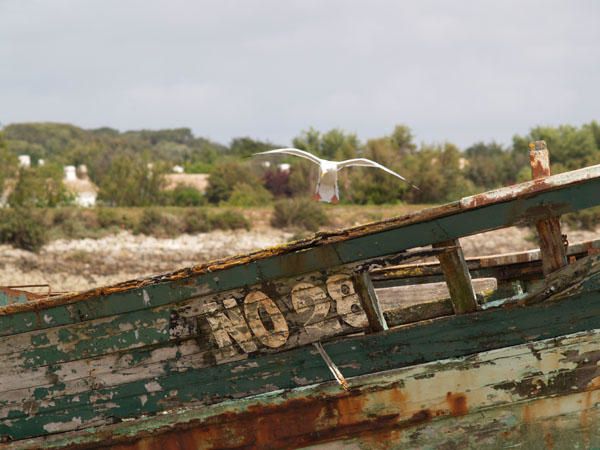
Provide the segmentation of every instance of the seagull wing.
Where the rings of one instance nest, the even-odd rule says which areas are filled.
[[[308,152],[299,149],[291,148],[282,148],[278,149],[272,150],[256,153],[253,155],[259,155],[282,154],[286,154],[301,157],[309,160],[316,164],[321,165],[322,160]]]
[[[408,182],[404,177],[388,168],[374,161],[364,158],[358,158],[337,162],[338,170],[347,167],[357,166],[362,167],[372,167],[380,169],[390,174],[399,178],[408,183],[413,187],[420,191],[418,187],[413,184]]]

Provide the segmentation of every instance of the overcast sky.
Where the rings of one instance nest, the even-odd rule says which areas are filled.
[[[122,129],[189,127],[196,133],[227,144],[232,137],[249,136],[287,145],[302,130],[312,126],[324,131],[338,126],[364,139],[388,134],[398,122],[411,126],[418,142],[450,141],[465,147],[478,140],[509,142],[514,133],[524,134],[534,125],[567,123],[578,125],[600,117],[600,1],[379,1],[241,0],[237,1],[29,0],[0,0],[0,122],[46,121],[67,122],[88,128],[106,126]]]

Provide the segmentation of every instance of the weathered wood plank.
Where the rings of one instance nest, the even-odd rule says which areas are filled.
[[[244,358],[251,353],[276,351],[325,339],[336,335],[359,332],[367,326],[367,321],[351,279],[351,273],[317,272],[275,282],[193,298],[175,305],[166,305],[151,309],[83,322],[72,326],[62,326],[0,338],[0,352],[5,364],[5,373],[0,375],[0,390],[29,388],[36,384],[23,385],[28,380],[38,382],[42,380],[64,381],[62,375],[66,369],[76,374],[90,369],[87,365],[92,364],[96,374],[103,358],[87,360],[104,354],[108,363],[112,361],[114,353],[150,346],[165,345],[185,339],[195,338],[205,366]],[[367,271],[365,264],[375,263],[379,266],[399,260],[416,258],[431,254],[430,250],[405,253],[360,264],[357,269]],[[352,272],[356,266],[343,266]]]
[[[3,349],[13,349],[13,353],[5,357],[5,369],[0,375],[0,392],[20,389],[21,394],[12,391],[11,396],[16,403],[27,401],[33,389],[42,387],[48,389],[52,387],[51,381],[62,384],[65,392],[78,393],[90,388],[111,386],[116,382],[132,381],[165,374],[164,362],[177,356],[181,364],[199,368],[219,362],[225,362],[244,358],[248,355],[241,351],[245,348],[251,351],[257,350],[261,343],[251,334],[248,324],[242,319],[242,326],[248,338],[234,341],[217,320],[216,331],[226,333],[219,346],[211,347],[210,343],[216,341],[210,329],[205,335],[197,329],[197,321],[201,320],[207,309],[207,301],[211,303],[210,311],[222,314],[223,309],[216,309],[215,303],[229,301],[234,296],[229,293],[220,298],[215,296],[190,300],[173,310],[163,307],[155,309],[161,325],[151,336],[165,339],[139,340],[118,349],[119,353],[109,352],[99,357],[87,347],[96,345],[99,338],[116,335],[122,336],[123,331],[152,330],[154,317],[148,314],[146,318],[138,316],[129,317],[121,316],[89,322],[91,329],[76,330],[87,323],[79,324],[75,329],[66,327],[21,334],[11,341],[4,338],[7,343]],[[335,277],[334,283],[328,283],[328,292],[333,293],[330,298],[310,292],[316,288],[305,278],[292,289],[291,302],[295,309],[310,313],[311,304],[318,311],[338,310],[338,318],[349,321],[355,325],[362,325],[358,309],[345,316],[339,314],[343,298],[342,288],[346,287],[346,298],[353,296],[352,286],[344,286],[343,277]],[[340,324],[329,319],[324,322],[311,322],[318,333],[326,324],[329,329],[303,341],[296,339],[295,345],[322,339],[341,329]],[[151,350],[142,350],[134,356],[124,351],[152,344]],[[386,311],[403,305],[387,298]],[[358,308],[351,298],[345,309]],[[225,355],[216,360],[214,353],[217,349]],[[182,339],[188,339],[176,345],[165,345],[169,342],[178,342]],[[244,299],[242,294],[236,293],[241,305]],[[162,341],[163,347],[155,347]],[[298,328],[290,324],[289,329]],[[118,341],[126,342],[121,336]],[[239,310],[238,304],[232,305]],[[58,337],[63,336],[64,343]],[[164,360],[156,359],[160,355]],[[306,286],[310,288],[297,290]]]
[[[356,289],[362,302],[362,306],[368,321],[370,330],[374,332],[384,331],[388,329],[388,326],[381,307],[379,301],[368,272],[363,272],[356,275],[353,280]]]
[[[159,337],[173,335],[169,341],[161,341],[162,345],[157,348],[158,341],[139,341],[139,345],[129,345],[116,352],[105,353],[101,356],[90,357],[91,351],[81,353],[82,341],[74,342],[70,339],[62,344],[57,337],[61,335],[72,337],[77,335],[74,330],[62,326],[45,335],[43,331],[18,335],[12,354],[5,356],[5,367],[0,376],[0,392],[12,391],[10,397],[13,403],[22,403],[30,399],[37,388],[51,389],[54,382],[63,385],[63,390],[74,394],[98,387],[107,387],[122,383],[165,374],[169,370],[164,365],[169,364],[171,371],[180,367],[203,368],[215,362],[214,350],[220,349],[207,345],[213,340],[209,335],[201,340],[193,320],[200,320],[203,308],[202,299],[189,301],[175,310],[157,308],[162,319],[162,325],[153,335]],[[405,306],[427,300],[440,300],[448,297],[447,287],[441,283],[432,287],[425,285],[421,286],[423,293],[419,295],[419,288],[415,295],[404,287],[377,290],[387,315],[394,314],[394,323],[405,323],[416,320]],[[86,336],[88,345],[94,344],[96,338],[117,334],[131,328],[131,323],[146,329],[152,327],[152,322],[141,317],[131,318],[120,316],[95,322],[92,336]],[[251,346],[254,350],[261,344],[252,336],[235,344],[230,339],[221,351],[228,354],[221,362],[244,359],[248,356],[236,345]],[[296,296],[292,295],[292,303],[296,303],[296,308],[309,310],[318,295],[306,298],[298,294],[296,288],[309,283],[298,283],[294,289]],[[479,291],[493,289],[495,279],[475,280],[475,285]],[[325,302],[335,303],[341,293],[316,304],[316,309],[339,309]],[[336,322],[328,321],[329,331],[342,328]],[[430,318],[439,315],[434,308],[432,317],[422,313],[419,319]],[[328,334],[317,334],[313,339],[321,339]],[[364,321],[355,311],[352,317]],[[309,289],[300,291],[306,295],[312,294]],[[350,287],[346,287],[348,295],[353,295]],[[141,348],[134,354],[126,351]],[[334,283],[335,288],[345,287]],[[78,353],[72,350],[78,346]],[[5,417],[0,410],[0,418]],[[243,326],[249,332],[248,325]],[[38,364],[34,368],[33,361]]]
[[[106,388],[120,384],[164,375],[171,371],[206,367],[214,360],[213,349],[206,350],[206,345],[200,345],[195,335],[181,341],[175,341],[171,344],[140,349],[133,353],[123,351],[103,355],[99,357],[81,359],[59,363],[55,359],[53,363],[33,368],[20,366],[16,368],[6,367],[0,375],[0,401],[0,418],[5,418],[14,406],[30,401],[36,390],[45,389],[48,393],[46,400],[51,401],[50,393],[55,396],[59,394],[53,386],[59,383],[64,393],[77,394],[91,389]],[[413,298],[405,287],[378,290],[386,316],[391,316],[394,323],[405,323],[443,315],[443,313],[427,304],[427,312],[420,311],[418,319],[407,305],[426,300],[439,300],[449,297],[446,286],[439,283],[432,289],[426,285],[421,286],[424,290],[424,297]],[[495,280],[490,280],[475,280],[475,286],[480,290],[493,289]],[[247,355],[231,350],[231,357],[220,362],[246,359]],[[122,323],[114,322],[119,324],[114,329],[122,329]],[[16,348],[19,354],[25,349]],[[449,313],[453,313],[448,301]],[[130,351],[137,347],[129,347]],[[28,341],[23,341],[25,347]]]
[[[567,263],[565,247],[562,236],[559,217],[552,217],[535,222],[540,242],[540,247],[542,259],[543,271],[546,275],[565,266]],[[537,179],[547,177],[551,175],[549,153],[544,140],[533,142],[529,144],[529,155],[532,174],[532,179]]]
[[[396,326],[439,317],[454,314],[454,310],[446,283],[436,283],[407,286],[398,286],[375,289],[387,322]],[[473,279],[473,287],[478,296],[487,297],[497,290],[497,280],[493,278]]]
[[[146,280],[140,280],[47,301],[41,300],[32,304],[11,305],[0,308],[0,335],[7,335],[99,318],[163,305],[210,293],[219,292],[302,273],[325,270],[347,264],[396,253],[400,251],[523,222],[586,208],[598,204],[596,193],[600,186],[600,165],[581,170],[557,175],[469,198],[450,204],[395,219],[329,234],[324,234],[286,247],[271,249],[240,257],[228,259]]]
[[[566,300],[540,304],[524,308],[516,307],[448,317],[391,330],[386,333],[347,338],[338,342],[325,343],[324,348],[347,378],[445,358],[471,354],[478,351],[503,347],[600,327],[600,294],[590,291]],[[36,399],[31,399],[38,413],[34,416],[22,416],[23,411],[15,410],[0,426],[0,434],[12,432],[22,437],[46,432],[47,421],[62,418],[64,427],[77,428],[90,421],[106,420],[110,417],[135,416],[195,402],[209,403],[221,400],[223,395],[241,397],[275,389],[283,389],[316,383],[331,378],[328,369],[309,347],[301,347],[287,352],[267,355],[245,362],[235,362],[153,378],[108,389],[99,389],[87,394],[52,398],[54,405],[38,405]],[[71,422],[73,417],[79,417],[83,423]]]
[[[438,256],[441,268],[443,272],[450,295],[454,311],[457,315],[469,312],[473,312],[477,310],[477,300],[471,280],[469,270],[466,264],[463,252],[458,239],[454,239],[449,241],[433,244],[434,248],[439,247],[455,247],[452,251]]]
[[[436,302],[443,300],[450,299],[450,294],[447,286],[445,282],[438,282],[416,285],[407,285],[379,288],[375,289],[378,298],[383,311],[388,311],[415,305]],[[489,295],[489,293],[497,289],[498,285],[496,278],[472,279],[473,287],[476,295]]]
[[[526,427],[540,421],[577,413],[579,420],[569,426],[581,431],[581,440],[590,443],[589,413],[600,401],[600,356],[597,350],[600,343],[600,330],[475,354],[468,358],[448,359],[351,380],[353,388],[350,392],[343,391],[336,384],[324,383],[313,387],[292,390],[283,395],[276,393],[117,424],[99,429],[13,443],[10,448],[22,450],[38,448],[42,442],[45,448],[81,448],[101,443],[136,448],[158,449],[165,444],[209,448],[225,448],[244,446],[294,447],[339,440],[345,443],[373,434],[378,439],[388,429],[386,443],[413,447],[419,444],[440,444],[448,437],[442,431],[458,425],[464,442],[490,443],[491,436],[507,438],[506,430],[514,430],[520,424]],[[513,421],[497,420],[503,416],[493,412],[508,409],[517,410]],[[482,414],[495,417],[495,427],[489,428],[481,422]],[[476,428],[465,434],[467,423]]]

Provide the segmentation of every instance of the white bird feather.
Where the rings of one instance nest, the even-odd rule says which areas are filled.
[[[308,152],[294,148],[282,148],[258,153],[254,155],[261,155],[284,154],[300,157],[311,161],[319,166],[319,177],[315,195],[316,199],[325,202],[332,202],[336,203],[339,199],[338,179],[337,172],[343,168],[356,166],[363,167],[371,167],[380,169],[408,183],[408,181],[402,176],[388,168],[374,161],[364,158],[358,158],[341,161],[332,161],[319,158]],[[420,189],[411,183],[411,186],[418,190]]]

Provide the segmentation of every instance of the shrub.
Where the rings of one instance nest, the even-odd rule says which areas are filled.
[[[234,206],[260,206],[271,203],[273,197],[270,192],[260,185],[251,185],[243,182],[235,185],[227,204]]]
[[[194,209],[187,212],[184,217],[184,232],[192,234],[206,232],[210,231],[212,226],[209,219],[207,214],[205,210],[199,209]]]
[[[0,242],[9,244],[15,247],[30,251],[37,252],[47,242],[47,228],[40,213],[30,209],[27,210],[20,208],[18,209],[6,209],[0,211]]]
[[[279,228],[302,228],[311,231],[317,231],[320,227],[328,224],[329,220],[322,206],[316,202],[305,199],[291,199],[278,201],[275,205],[273,216],[271,222],[272,226]]]
[[[87,227],[82,221],[80,215],[78,215],[76,211],[70,208],[58,208],[52,213],[53,237],[61,236],[59,237],[78,238],[83,237],[86,233]]]
[[[290,172],[277,169],[275,170],[272,169],[267,171],[264,175],[264,181],[266,189],[271,192],[274,196],[281,197],[285,196],[288,197],[292,196],[292,190],[290,187]]]
[[[218,164],[211,173],[208,182],[208,186],[206,192],[206,197],[209,202],[216,204],[228,201],[236,185],[242,181],[252,185],[257,185],[261,184],[257,177],[251,171],[247,164],[245,165],[238,162],[229,160]]]
[[[135,228],[135,232],[147,235],[151,235],[159,237],[172,237],[182,232],[183,227],[181,221],[176,217],[171,214],[166,213],[154,208],[146,208],[143,212]]]
[[[250,222],[246,219],[244,215],[238,212],[230,210],[226,210],[226,211],[216,214],[210,218],[210,221],[212,229],[221,229],[228,230],[242,229],[250,230]]]
[[[112,158],[107,170],[100,179],[98,201],[113,206],[145,206],[158,204],[161,196],[161,191],[164,184],[164,177],[165,167],[160,164],[151,165],[143,156],[128,154],[118,154]]]
[[[96,207],[96,219],[99,227],[105,229],[113,227],[117,227],[123,229],[135,229],[135,224],[133,218],[122,209],[115,209],[108,207]]]
[[[561,220],[568,224],[571,228],[575,229],[579,228],[587,230],[595,230],[598,225],[600,225],[600,207],[592,208],[571,213],[562,216]]]
[[[175,206],[201,206],[206,204],[206,200],[203,194],[197,189],[193,187],[184,185],[178,185],[171,191],[163,192],[167,204]]]

